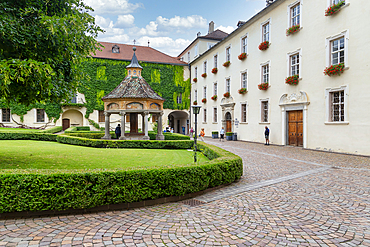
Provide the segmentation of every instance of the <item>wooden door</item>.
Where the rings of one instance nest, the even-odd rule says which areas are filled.
[[[130,133],[138,133],[138,114],[136,113],[130,113]]]
[[[303,112],[301,111],[289,111],[288,114],[288,131],[289,141],[289,145],[298,146],[303,146]]]
[[[226,121],[226,132],[232,132],[231,116],[231,115],[230,113],[226,113],[226,117],[225,115]]]
[[[69,128],[70,126],[70,119],[63,119],[62,122],[62,127],[63,131]]]

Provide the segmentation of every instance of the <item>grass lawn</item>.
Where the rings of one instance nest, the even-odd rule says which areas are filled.
[[[165,167],[188,164],[193,162],[193,152],[185,150],[149,149],[105,149],[85,147],[64,144],[52,142],[35,141],[27,140],[0,140],[0,169],[65,169],[69,170],[74,169],[125,169],[142,168]],[[198,155],[198,160],[202,162],[208,159],[202,155]]]
[[[4,128],[0,127],[0,132],[17,132],[30,131],[34,132],[36,131],[40,131],[40,129],[32,129],[16,128]]]

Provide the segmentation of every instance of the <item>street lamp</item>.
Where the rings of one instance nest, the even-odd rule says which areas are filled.
[[[199,114],[201,106],[194,105],[192,106],[193,110],[193,114],[195,115],[195,127],[194,144],[194,151],[195,153],[194,158],[194,162],[198,161],[197,160],[197,115]]]

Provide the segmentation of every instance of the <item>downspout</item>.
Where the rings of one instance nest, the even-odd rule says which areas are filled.
[[[190,85],[190,97],[189,101],[190,99],[189,110],[189,134],[190,132],[191,127],[192,129],[191,112],[191,104],[192,106],[191,102],[192,88],[191,70],[191,66],[192,65],[188,64],[189,73]]]

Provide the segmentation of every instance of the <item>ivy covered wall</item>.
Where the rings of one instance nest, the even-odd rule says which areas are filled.
[[[113,90],[127,76],[126,66],[131,62],[127,61],[112,60],[93,58],[87,58],[81,65],[86,75],[85,78],[78,87],[78,91],[85,95],[86,102],[84,105],[87,109],[85,117],[88,118],[91,113],[95,110],[104,110],[104,105],[101,98]],[[139,62],[143,68],[142,75],[149,84],[159,95],[165,99],[164,106],[165,109],[188,109],[190,106],[190,101],[189,99],[191,86],[190,79],[184,81],[183,76],[183,66],[174,65],[158,64]],[[58,104],[42,103],[26,106],[14,103],[7,105],[0,99],[0,108],[10,108],[12,114],[20,115],[23,122],[23,115],[33,108],[44,109],[49,119],[58,120],[62,112],[62,105],[74,105],[62,103]],[[182,94],[182,103],[177,105],[177,96]]]

